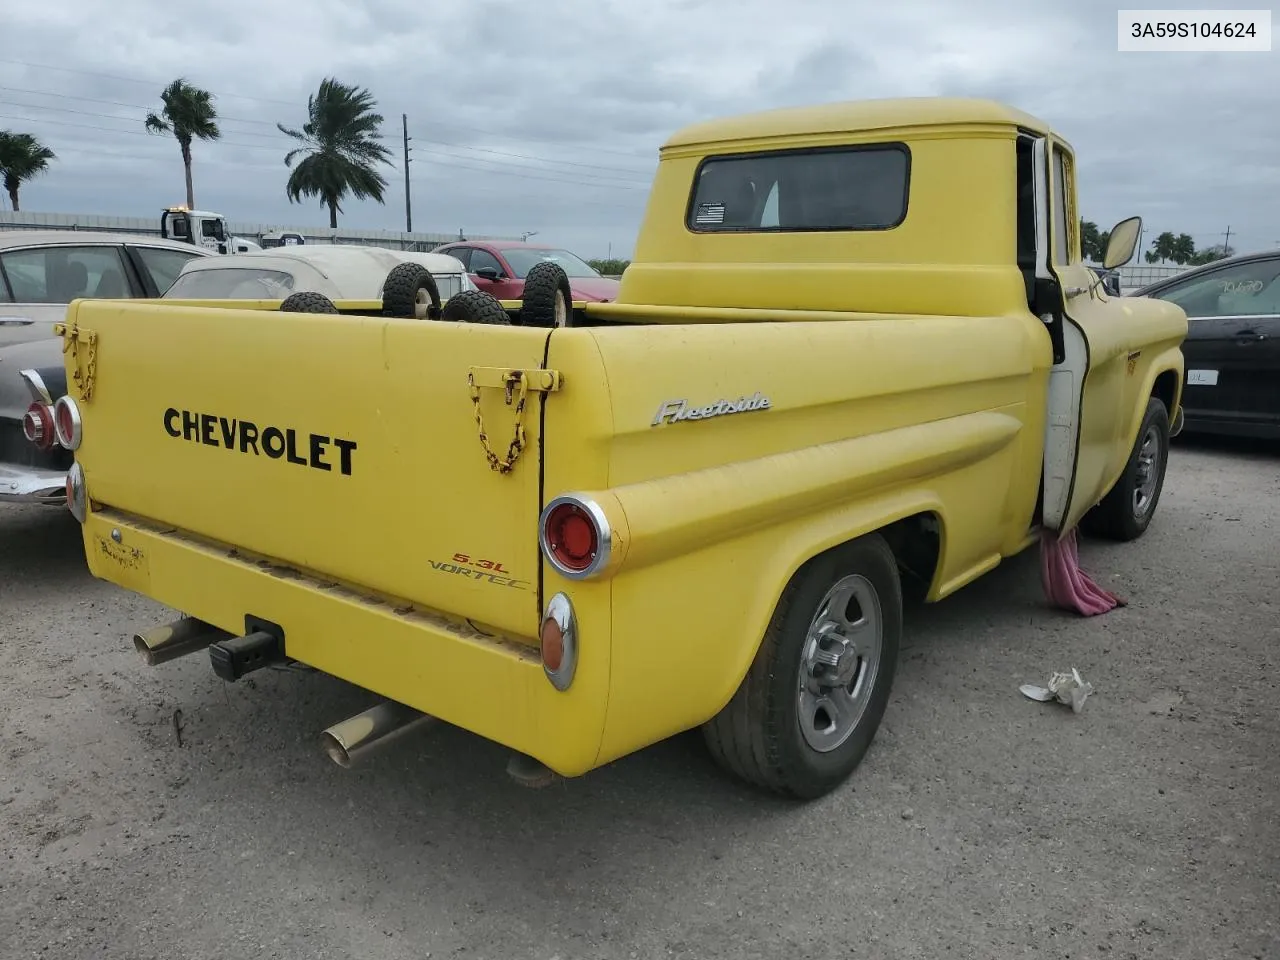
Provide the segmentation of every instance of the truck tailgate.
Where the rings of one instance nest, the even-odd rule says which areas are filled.
[[[92,501],[357,588],[470,620],[533,641],[539,618],[537,520],[541,502],[539,461],[542,392],[528,391],[522,414],[526,445],[508,473],[493,469],[483,449],[469,377],[474,373],[488,442],[499,457],[507,454],[520,404],[507,402],[501,384],[502,369],[538,370],[543,364],[549,330],[389,319],[91,301],[71,306],[67,322],[96,335],[93,393],[79,403],[84,437],[77,453]],[[67,352],[68,376],[87,367],[87,344],[80,342],[78,359]]]

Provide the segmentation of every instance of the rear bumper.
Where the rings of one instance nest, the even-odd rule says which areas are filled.
[[[535,647],[489,635],[433,612],[401,608],[316,579],[307,574],[241,558],[234,550],[200,541],[109,510],[88,514],[83,530],[88,565],[93,575],[144,595],[234,634],[244,633],[246,614],[281,625],[287,656],[538,759],[562,776],[577,776],[597,765],[608,690],[608,650],[580,654],[579,675],[567,692],[556,691],[545,675]]]
[[[65,486],[67,471],[0,463],[0,502],[18,502],[56,505],[65,504]]]

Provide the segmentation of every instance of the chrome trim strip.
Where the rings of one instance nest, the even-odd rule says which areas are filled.
[[[52,405],[54,401],[48,388],[37,369],[31,368],[19,370],[19,375],[24,381],[34,401]]]

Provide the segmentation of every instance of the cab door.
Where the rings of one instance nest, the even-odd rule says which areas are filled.
[[[1034,163],[1036,172],[1037,278],[1052,278],[1057,290],[1043,319],[1048,326],[1060,325],[1059,351],[1050,373],[1044,457],[1044,492],[1043,525],[1062,534],[1071,530],[1104,495],[1123,467],[1124,457],[1116,458],[1127,422],[1119,413],[1124,407],[1129,352],[1126,327],[1119,302],[1111,299],[1082,261],[1073,156],[1068,145],[1055,137],[1044,137],[1034,143]]]

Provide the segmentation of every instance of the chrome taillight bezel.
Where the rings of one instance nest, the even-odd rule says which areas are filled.
[[[78,521],[83,524],[87,518],[87,508],[88,502],[87,491],[83,469],[78,462],[74,462],[68,472],[66,482],[66,498],[67,508]]]
[[[70,396],[64,395],[55,402],[53,409],[53,417],[55,434],[59,444],[69,451],[76,451],[82,442],[82,419],[77,404]],[[62,424],[62,416],[64,410],[71,426],[65,431]]]
[[[585,580],[597,574],[607,566],[610,560],[612,548],[612,530],[604,510],[591,498],[576,494],[566,494],[554,498],[543,508],[538,521],[538,535],[541,552],[554,569],[563,577],[573,580]],[[557,508],[566,505],[576,507],[584,513],[593,525],[596,538],[596,552],[591,564],[582,569],[574,569],[563,564],[555,555],[548,533],[548,521]]]

